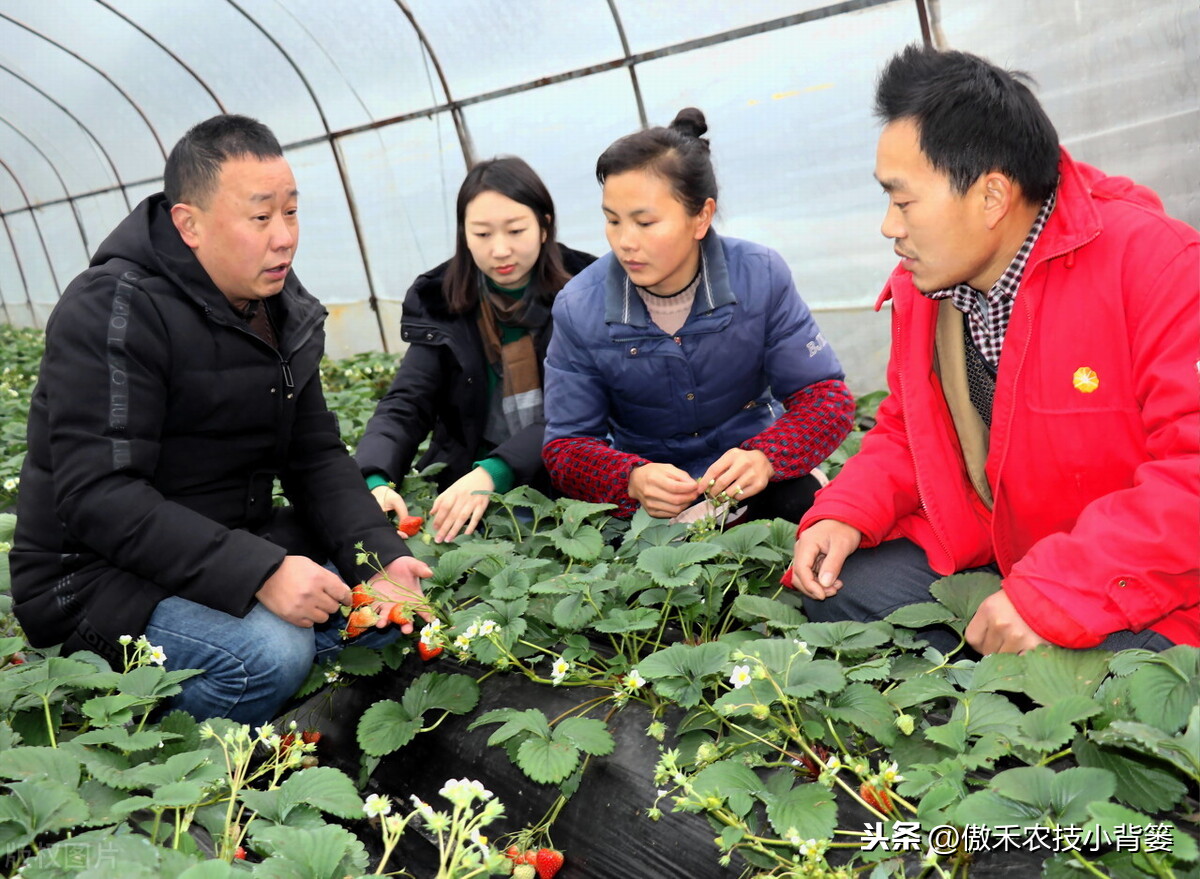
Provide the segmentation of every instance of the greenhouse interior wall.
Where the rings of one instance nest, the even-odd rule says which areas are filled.
[[[606,250],[594,165],[609,142],[644,125],[667,124],[682,106],[705,111],[721,191],[717,224],[721,233],[765,243],[782,253],[857,392],[883,387],[890,321],[873,306],[895,257],[879,232],[886,199],[872,177],[878,124],[872,116],[873,81],[888,56],[915,41],[970,51],[1030,74],[1063,142],[1075,157],[1154,187],[1172,215],[1200,226],[1200,3],[1190,0],[863,0],[828,4],[791,0],[233,0],[3,0],[0,9],[0,319],[14,325],[42,327],[62,291],[111,229],[139,200],[160,189],[165,154],[190,125],[221,112],[244,113],[268,123],[283,144],[302,193],[302,241],[295,264],[299,277],[329,308],[328,352],[334,356],[379,349],[400,354],[399,307],[413,277],[449,257],[454,245],[454,195],[470,162],[501,154],[521,155],[544,177],[556,201],[560,241],[599,254]]]

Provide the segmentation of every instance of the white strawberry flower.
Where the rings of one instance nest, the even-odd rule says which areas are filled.
[[[552,671],[551,678],[554,685],[561,684],[571,669],[571,664],[561,657],[559,657],[552,667]]]
[[[390,799],[386,796],[378,794],[370,794],[364,802],[363,810],[368,818],[372,818],[381,817],[390,814],[392,807]]]
[[[730,676],[730,683],[734,689],[739,689],[752,682],[752,676],[748,665],[740,665],[734,667]]]

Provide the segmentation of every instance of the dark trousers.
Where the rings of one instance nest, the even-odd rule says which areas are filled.
[[[837,594],[822,601],[803,598],[804,609],[810,620],[828,622],[843,620],[870,621],[883,619],[894,611],[909,604],[931,601],[930,586],[943,576],[930,569],[925,551],[907,539],[897,539],[851,553],[843,566],[840,578],[844,584]],[[1097,647],[1111,651],[1134,648],[1161,651],[1173,646],[1172,642],[1154,631],[1148,629],[1137,633],[1127,630],[1112,633]],[[928,642],[943,652],[953,649],[959,642],[958,634],[947,627],[935,626],[921,631]],[[991,565],[959,572],[988,572],[1000,575],[996,566]]]
[[[747,513],[738,521],[780,518],[797,523],[813,504],[815,493],[821,486],[817,479],[809,474],[797,479],[770,482],[764,490],[746,502]]]

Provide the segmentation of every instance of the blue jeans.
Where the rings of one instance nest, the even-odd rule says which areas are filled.
[[[943,576],[930,569],[925,551],[911,541],[902,538],[885,542],[871,548],[857,550],[846,559],[840,575],[844,585],[834,596],[818,601],[803,596],[804,611],[811,621],[826,622],[843,620],[870,621],[883,619],[899,608],[915,603],[931,601],[930,586]],[[1126,630],[1109,634],[1097,648],[1115,652],[1131,648],[1161,651],[1173,646],[1172,642],[1149,628],[1140,632]],[[932,645],[944,653],[956,647],[960,637],[948,627],[935,626],[920,630],[921,635]],[[961,572],[988,572],[999,575],[999,570],[994,564]]]
[[[346,644],[340,636],[346,620],[336,613],[326,623],[307,629],[288,623],[259,603],[242,619],[179,597],[169,597],[158,604],[144,631],[149,642],[164,649],[168,670],[202,669],[205,673],[182,682],[182,692],[169,701],[167,708],[185,710],[200,720],[220,716],[255,726],[271,721],[304,682],[314,662],[332,660]],[[381,647],[397,639],[400,628],[391,626],[366,632],[354,639],[355,646]]]

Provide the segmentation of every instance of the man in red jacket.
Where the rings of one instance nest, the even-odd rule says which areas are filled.
[[[1001,575],[1003,588],[985,600],[966,629],[967,642],[981,653],[1018,652],[1046,643],[1075,648],[1165,648],[1178,643],[1200,645],[1200,390],[1200,233],[1165,214],[1154,192],[1072,160],[1023,78],[966,53],[909,47],[890,60],[877,84],[876,111],[883,121],[874,174],[890,199],[882,229],[901,259],[878,302],[893,301],[889,394],[862,446],[802,520],[789,577],[812,620],[881,619],[903,605],[928,600],[931,583],[955,572],[987,570]],[[947,630],[931,629],[925,635],[944,650],[958,643]]]

